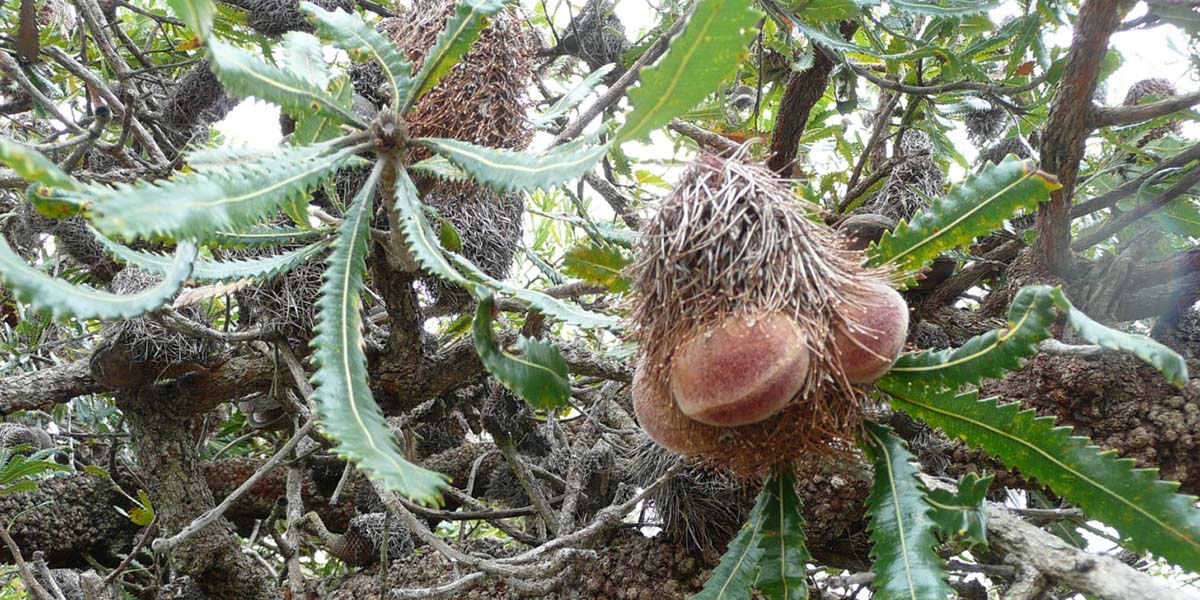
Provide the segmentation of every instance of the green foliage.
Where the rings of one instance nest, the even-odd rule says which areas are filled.
[[[939,17],[958,17],[985,13],[997,6],[998,2],[994,0],[888,0],[888,6],[902,12],[920,16]]]
[[[565,181],[586,174],[607,152],[607,145],[593,146],[571,143],[537,154],[507,150],[487,148],[456,140],[435,138],[421,138],[413,141],[440,154],[480,183],[488,185],[502,192],[548,190]]]
[[[494,299],[490,293],[478,292],[479,296],[472,331],[475,348],[487,370],[504,386],[536,408],[548,410],[560,409],[567,406],[571,393],[567,364],[556,348],[548,342],[519,336],[516,345],[517,354],[510,353],[501,348],[495,339],[492,326]]]
[[[770,495],[764,526],[765,533],[760,544],[763,548],[759,571],[755,587],[772,600],[803,600],[808,598],[806,563],[812,558],[806,547],[806,537],[803,530],[804,522],[800,512],[801,502],[795,491],[796,485],[794,474],[788,469],[780,469],[766,484],[763,492]]]
[[[866,437],[864,447],[873,464],[875,476],[870,496],[867,501],[871,535],[874,578],[872,584],[876,599],[934,600],[955,597],[946,581],[941,559],[933,552],[937,542],[932,508],[925,498],[926,490],[917,479],[918,470],[902,439],[894,435],[890,429],[868,421],[864,424]]]
[[[1175,386],[1181,388],[1185,386],[1189,378],[1186,361],[1177,353],[1166,346],[1146,336],[1125,333],[1105,326],[1095,321],[1074,307],[1059,289],[1055,289],[1054,298],[1056,305],[1066,313],[1071,327],[1084,339],[1108,349],[1128,351],[1157,369]]]
[[[73,285],[63,280],[48,275],[28,265],[4,240],[0,239],[0,283],[20,301],[27,303],[37,311],[57,317],[74,317],[80,319],[124,319],[138,316],[162,306],[179,291],[190,275],[198,250],[194,243],[182,242],[177,246],[174,261],[161,282],[140,292],[126,295],[113,294],[82,285]]]
[[[291,227],[285,227],[264,225],[250,228],[237,233],[221,231],[214,232],[212,238],[221,245],[231,247],[267,247],[309,242],[328,235],[329,231],[322,229],[302,229]]]
[[[28,457],[16,452],[23,448],[0,448],[0,496],[36,489],[37,485],[36,477],[52,471],[71,471],[70,467],[66,465],[60,465],[55,462],[44,460],[53,449],[40,451]]]
[[[177,17],[182,21],[202,39],[208,38],[212,32],[216,8],[211,0],[168,0],[168,4]]]
[[[799,499],[795,491],[796,480],[789,467],[781,467],[772,472],[740,532],[729,544],[727,550],[702,590],[692,600],[750,600],[754,588],[773,600],[804,600],[808,598],[806,562],[811,559],[806,547]]]
[[[944,538],[960,538],[969,546],[987,546],[987,521],[985,512],[986,494],[995,476],[990,475],[981,477],[974,473],[968,473],[958,480],[956,491],[941,489],[930,489],[925,499],[933,508],[932,517]]]
[[[1020,209],[1029,209],[1048,198],[1048,193],[1060,187],[1053,176],[1039,170],[1032,161],[1023,161],[1010,157],[1000,164],[989,166],[950,191],[945,197],[936,200],[909,223],[901,221],[893,231],[884,235],[877,245],[873,244],[868,253],[869,265],[893,264],[904,273],[915,274],[942,252],[991,232]]]
[[[590,94],[606,75],[614,69],[616,65],[610,64],[597,69],[591,73],[580,83],[560,98],[551,106],[531,119],[531,124],[536,127],[541,127],[552,122],[574,107]]]
[[[567,323],[590,329],[603,329],[618,330],[622,328],[622,324],[618,318],[589,311],[577,305],[563,301],[540,292],[500,281],[493,278],[459,255],[451,255],[452,260],[475,281],[480,282],[492,289],[512,295],[521,300],[528,302],[533,308]]]
[[[241,98],[253,97],[275,104],[295,118],[318,112],[339,122],[362,128],[366,125],[349,111],[350,106],[340,105],[335,97],[302,76],[268,64],[250,53],[233,45],[214,38],[208,41],[209,55],[212,70],[227,92]]]
[[[749,600],[752,596],[752,587],[757,577],[759,564],[765,551],[765,522],[772,496],[764,488],[739,533],[729,544],[727,550],[714,570],[700,593],[693,597],[693,600]]]
[[[330,255],[318,306],[318,323],[313,341],[314,361],[318,368],[312,379],[316,386],[313,396],[323,420],[324,427],[338,443],[336,451],[358,462],[361,468],[378,478],[389,488],[421,503],[435,503],[445,482],[443,477],[408,462],[397,447],[394,435],[388,427],[368,385],[362,328],[361,299],[374,191],[385,163],[379,162],[347,211]]]
[[[1195,509],[1196,497],[1175,494],[1178,484],[1156,480],[1156,470],[1134,468],[1134,460],[1117,458],[1114,454],[1090,445],[1088,438],[1072,436],[1070,427],[1056,427],[1053,417],[1038,417],[1033,409],[1021,410],[1018,403],[1000,404],[997,399],[980,399],[975,391],[960,393],[932,388],[898,378],[886,377],[876,384],[889,395],[892,405],[964,442],[972,448],[980,448],[1081,507],[1089,516],[1117,529],[1132,549],[1150,551],[1182,567],[1193,571],[1200,570],[1200,510]]]
[[[713,92],[721,82],[733,75],[747,54],[746,46],[755,33],[754,26],[761,16],[751,0],[698,0],[682,32],[672,40],[665,56],[655,66],[646,68],[640,77],[640,85],[630,90],[628,98],[633,108],[618,135],[618,142],[643,139],[675,118],[683,114]]]
[[[584,242],[576,245],[566,252],[563,259],[563,272],[589,283],[602,285],[616,293],[626,292],[630,286],[630,282],[621,272],[632,260],[614,246],[597,244],[593,242]]]
[[[0,162],[12,168],[20,177],[35,183],[51,186],[70,191],[79,189],[81,185],[77,180],[60,169],[56,164],[36,150],[29,146],[5,137],[0,137]]]
[[[319,88],[324,89],[328,86],[331,77],[329,69],[324,60],[322,42],[315,36],[306,32],[298,31],[289,31],[282,36],[282,43],[276,47],[278,56],[277,60],[282,68],[288,72]],[[344,102],[339,100],[338,106],[349,106]]]
[[[297,249],[270,256],[224,261],[195,259],[190,280],[203,283],[223,282],[247,279],[266,280],[282,274],[320,254],[328,247],[328,242],[319,242]],[[107,238],[97,231],[90,231],[108,254],[121,263],[133,266],[141,270],[163,275],[168,275],[173,267],[171,259],[159,254],[134,250]]]
[[[185,173],[161,182],[141,182],[110,187],[94,185],[87,187],[92,203],[89,213],[96,228],[108,235],[131,238],[159,235],[182,237],[203,237],[222,231],[257,223],[287,203],[305,194],[349,159],[353,152],[349,150],[336,151],[334,146],[321,145],[296,148],[281,148],[272,155],[239,162],[224,169],[201,173]]]
[[[1055,308],[1055,295],[1060,293],[1058,289],[1047,286],[1028,286],[1019,290],[1010,307],[1006,326],[972,338],[961,346],[953,349],[903,354],[889,372],[889,376],[901,380],[919,382],[924,385],[957,389],[963,385],[976,384],[984,379],[1001,377],[1005,372],[1020,368],[1022,359],[1037,354],[1037,343],[1051,336],[1050,327],[1059,316]]]
[[[412,66],[392,43],[359,16],[354,14],[348,14],[340,10],[331,12],[309,2],[301,2],[301,8],[308,14],[320,33],[332,41],[340,48],[348,52],[352,59],[369,58],[380,66],[387,82],[392,107],[395,111],[407,98],[411,91],[412,81],[410,77]]]
[[[413,86],[416,91],[401,100],[401,114],[406,113],[419,98],[432,88],[461,60],[479,36],[486,25],[486,18],[499,12],[507,3],[503,0],[460,0],[456,7],[455,13],[447,22],[446,26],[433,45],[426,53],[420,69],[414,77]]]
[[[135,524],[141,527],[148,527],[155,519],[156,513],[150,498],[148,494],[143,490],[138,490],[138,506],[129,512],[130,520]]]
[[[439,243],[440,237],[431,227],[419,198],[419,193],[404,168],[395,164],[396,176],[394,209],[399,215],[401,227],[410,251],[421,266],[430,272],[446,280],[466,286],[470,285],[469,281],[450,264]]]

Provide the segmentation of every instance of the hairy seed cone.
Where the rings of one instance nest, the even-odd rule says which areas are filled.
[[[716,448],[719,444],[720,429],[689,419],[677,406],[665,381],[664,374],[640,361],[634,373],[632,387],[633,405],[637,421],[651,438],[666,449],[679,454],[699,454]]]
[[[803,388],[808,366],[809,354],[803,333],[794,319],[781,312],[762,316],[731,316],[712,327],[701,330],[678,349],[669,373],[672,396],[682,412],[692,419],[714,426],[730,427],[759,422],[777,414]]]
[[[846,323],[835,331],[835,343],[843,371],[848,381],[855,384],[864,384],[874,382],[890,369],[903,349],[908,327],[908,308],[902,296],[894,289],[882,282],[869,282],[850,292],[850,305],[845,313]]]

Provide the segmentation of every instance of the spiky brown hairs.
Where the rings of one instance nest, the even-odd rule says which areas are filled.
[[[117,388],[141,385],[158,377],[171,377],[212,365],[222,360],[220,343],[208,338],[193,337],[166,327],[151,317],[141,317],[127,320],[106,322],[100,331],[105,340],[95,348],[90,359],[90,368],[94,379],[107,387]],[[114,293],[129,294],[141,291],[161,281],[160,276],[133,268],[126,268],[114,277],[110,287]],[[184,317],[206,324],[211,320],[200,305],[191,305],[179,310]]]
[[[493,16],[479,38],[458,64],[421,98],[405,117],[409,136],[451,138],[490,147],[514,149],[527,146],[531,133],[526,117],[526,89],[532,78],[532,58],[535,52],[534,39],[511,10],[505,10]],[[456,8],[454,0],[416,0],[406,17],[385,19],[378,26],[417,69]],[[411,163],[429,156],[429,150],[417,149],[407,158]]]
[[[607,64],[614,63],[620,66],[620,56],[631,47],[625,33],[625,27],[614,12],[614,3],[610,0],[588,0],[578,14],[574,15],[562,33],[562,37],[557,46],[551,53],[560,53],[575,56],[582,59],[593,71]],[[622,70],[618,68],[612,73],[619,75]]]
[[[845,344],[837,333],[864,329],[852,318],[863,313],[862,290],[885,283],[888,274],[862,267],[862,253],[845,249],[838,233],[809,216],[815,212],[768,168],[738,158],[700,156],[645,226],[631,274],[636,292],[630,308],[640,355],[633,382],[634,404],[639,422],[657,442],[679,453],[701,454],[706,461],[744,475],[759,474],[774,463],[801,462],[813,456],[844,453],[851,447],[862,418],[860,398],[844,368]],[[777,321],[782,315],[794,323],[795,331],[787,334],[808,356],[785,367],[786,372],[802,372],[798,388],[778,412],[760,421],[738,426],[715,426],[690,418],[678,404],[671,375],[681,348],[733,318],[759,324]],[[715,370],[736,372],[738,365],[723,365]]]
[[[1170,81],[1162,78],[1150,78],[1136,82],[1128,91],[1123,103],[1126,106],[1134,106],[1150,100],[1151,98],[1160,100],[1176,96],[1178,92]],[[1161,126],[1154,128],[1138,142],[1138,148],[1151,141],[1161,138],[1169,133],[1177,135],[1182,134],[1182,126],[1179,120],[1169,120]]]
[[[905,131],[899,145],[899,154],[910,158],[890,172],[881,190],[858,208],[855,212],[883,215],[896,221],[910,220],[915,213],[928,207],[928,198],[937,198],[945,193],[945,175],[932,156],[932,143],[928,135],[922,131],[910,129]]]
[[[989,108],[982,110],[974,110],[966,114],[964,118],[964,124],[971,142],[977,146],[982,146],[994,140],[1005,131],[1007,113],[1002,106],[988,104]]]

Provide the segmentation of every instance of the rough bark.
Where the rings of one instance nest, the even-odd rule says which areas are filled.
[[[197,517],[215,506],[213,495],[207,484],[198,458],[188,412],[177,410],[172,398],[163,396],[153,390],[119,393],[117,401],[128,421],[133,448],[157,516],[159,529],[168,534],[178,533]],[[171,555],[172,564],[181,574],[191,576],[209,596],[219,598],[267,599],[276,597],[276,593],[262,568],[243,553],[228,521],[222,517],[181,544]]]

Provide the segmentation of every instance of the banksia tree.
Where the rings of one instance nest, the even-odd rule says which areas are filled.
[[[868,578],[874,600],[979,597],[1035,572],[1039,582],[1096,598],[1175,593],[1130,565],[1070,545],[987,498],[1023,488],[1031,505],[1052,496],[1056,532],[1070,536],[1075,522],[1103,522],[1129,551],[1200,572],[1200,513],[1188,493],[1200,488],[1188,357],[1136,332],[1157,316],[1153,334],[1169,345],[1194,345],[1194,189],[1200,150],[1168,137],[1135,150],[1155,160],[1120,163],[1132,143],[1200,98],[1152,91],[1133,106],[1097,106],[1105,37],[1122,23],[1111,6],[1094,2],[1053,14],[1024,5],[995,27],[978,1],[796,3],[708,0],[664,4],[667,13],[629,49],[608,0],[583,1],[561,48],[584,58],[533,73],[531,59],[556,16],[494,0],[416,0],[401,11],[381,1],[255,2],[75,0],[71,31],[49,29],[32,2],[0,2],[1,127],[24,142],[0,138],[0,219],[17,248],[0,243],[0,336],[0,408],[16,417],[0,430],[0,532],[13,559],[21,548],[38,576],[21,573],[37,598],[56,597],[47,567],[103,568],[107,576],[78,571],[84,596],[249,598],[508,597],[606,597],[798,600],[835,595]],[[271,149],[205,148],[206,129],[233,101],[252,97],[279,107],[284,140]],[[975,169],[952,143],[960,127],[977,143],[1030,142],[1043,164],[987,153]],[[1042,31],[1050,23],[1076,26],[1070,49],[1049,51]],[[646,160],[637,142],[665,136],[681,160]],[[1182,17],[1153,2],[1129,27]],[[632,72],[588,72],[620,51]],[[944,282],[925,275],[940,260],[964,267]],[[1107,312],[1099,324],[1067,301],[1077,296]],[[506,279],[516,251],[533,267]],[[996,470],[946,483],[926,476]],[[557,98],[535,116],[525,97]],[[878,113],[863,127],[857,93]],[[947,164],[969,172],[947,187]],[[1082,284],[1098,272],[1121,285]],[[1146,227],[1155,212],[1175,229]],[[1186,487],[1158,481],[1154,465]],[[1094,434],[1102,450],[1067,426]]]

